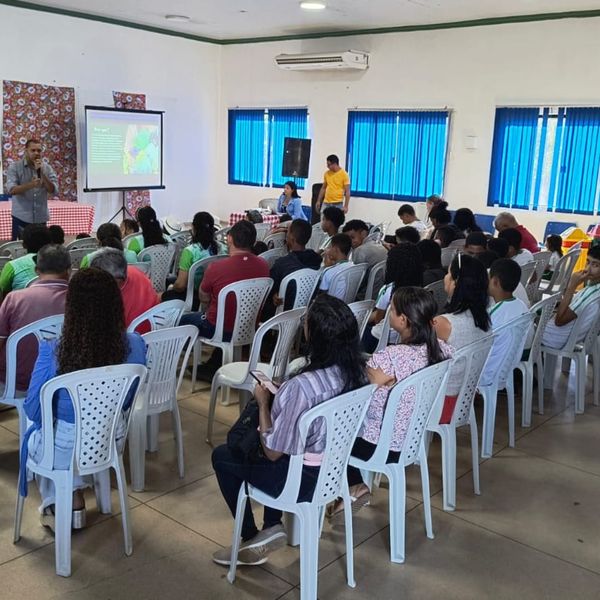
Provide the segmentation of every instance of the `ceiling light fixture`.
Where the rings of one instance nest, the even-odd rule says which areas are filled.
[[[189,16],[181,15],[169,14],[165,16],[165,19],[169,21],[183,23],[189,22],[191,20]]]
[[[326,4],[324,2],[318,1],[304,1],[300,2],[300,4],[301,9],[310,10],[322,10],[326,8]]]

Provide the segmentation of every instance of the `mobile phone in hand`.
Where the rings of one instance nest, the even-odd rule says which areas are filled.
[[[250,375],[260,384],[263,384],[271,393],[276,394],[278,390],[278,388],[262,371],[258,370],[250,371]]]

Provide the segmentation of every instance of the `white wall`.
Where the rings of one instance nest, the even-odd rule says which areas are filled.
[[[113,106],[112,90],[146,93],[148,109],[165,110],[165,190],[152,191],[152,203],[162,216],[171,214],[187,220],[196,211],[207,207],[214,195],[217,136],[220,47],[212,45],[105,24],[0,5],[0,21],[2,28],[0,39],[0,79],[13,80],[75,87],[81,131],[84,104]],[[84,175],[80,168],[78,181],[80,202],[96,205],[96,225],[110,218],[120,205],[120,195],[116,193],[83,193]]]
[[[446,176],[445,195],[452,208],[466,206],[477,212],[495,214],[496,210],[486,207],[494,114],[496,105],[600,105],[600,18],[561,21],[410,33],[230,46],[223,47],[219,144],[218,211],[223,215],[230,210],[254,206],[259,198],[277,195],[276,190],[227,185],[227,109],[231,107],[308,106],[313,143],[309,182],[319,181],[325,166],[325,155],[334,152],[345,158],[347,109],[353,107],[370,108],[449,108],[453,111]],[[273,59],[276,54],[346,49],[368,50],[371,54],[371,66],[367,72],[287,72],[276,68]],[[356,198],[351,202],[351,215],[375,221],[396,221],[397,202]],[[541,237],[546,220],[576,220],[582,225],[590,223],[593,219],[580,216],[552,215],[515,211],[522,222]],[[466,135],[478,136],[478,150],[466,150]]]

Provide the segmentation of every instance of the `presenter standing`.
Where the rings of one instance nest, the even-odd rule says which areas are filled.
[[[41,156],[42,148],[41,143],[35,139],[31,139],[26,142],[24,159],[12,162],[7,170],[7,191],[12,197],[12,240],[20,239],[23,228],[32,223],[45,223],[49,220],[48,201],[48,195],[56,195],[58,191],[58,180],[55,172],[49,164],[43,161]]]
[[[335,206],[343,210],[344,214],[348,212],[350,197],[350,181],[348,173],[340,167],[338,156],[332,154],[327,157],[327,165],[328,169],[324,175],[324,182],[318,197],[316,204],[317,211],[320,211],[322,203],[328,206]]]

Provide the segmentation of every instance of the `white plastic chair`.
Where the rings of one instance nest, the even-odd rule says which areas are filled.
[[[27,282],[25,287],[28,288],[30,287],[39,280],[39,276],[36,276],[32,278]]]
[[[270,268],[273,266],[277,259],[284,256],[288,254],[287,248],[284,246],[279,247],[267,250],[258,256],[267,262]]]
[[[218,241],[222,243],[226,243],[227,236],[231,228],[231,226],[227,226],[218,230],[215,234],[215,239]]]
[[[265,301],[273,285],[273,280],[269,278],[256,278],[235,282],[224,287],[219,293],[217,303],[217,320],[214,334],[212,338],[199,337],[194,346],[192,362],[192,392],[195,392],[197,367],[201,356],[202,344],[220,348],[223,353],[223,365],[233,362],[242,346],[252,344],[259,316]],[[224,341],[224,328],[225,308],[228,296],[234,296],[236,307],[236,317],[230,341]],[[224,398],[224,404],[228,404],[228,394]]]
[[[109,468],[115,470],[121,508],[125,547],[125,555],[130,556],[133,550],[126,480],[122,457],[122,450],[117,443],[117,433],[123,431],[123,416],[125,423],[125,435],[131,410],[125,416],[122,409],[131,387],[142,382],[146,375],[146,367],[134,363],[77,371],[56,377],[44,384],[40,393],[42,424],[42,443],[43,453],[38,463],[28,457],[27,469],[31,472],[50,479],[54,482],[56,498],[55,507],[55,557],[57,574],[66,577],[71,576],[71,536],[73,481],[74,474],[85,475],[94,475],[97,501],[101,512],[110,512],[110,493]],[[59,389],[66,389],[72,399],[75,416],[75,434],[73,460],[68,470],[54,470],[54,425],[53,396]],[[14,540],[19,542],[24,500],[18,493],[15,520]]]
[[[93,252],[95,248],[83,247],[78,248],[69,250],[69,253],[71,261],[71,269],[79,269],[82,259],[87,255]]]
[[[459,250],[465,247],[466,243],[466,239],[465,238],[461,238],[453,241],[449,243],[448,247],[451,248]]]
[[[561,349],[557,349],[542,345],[541,350],[544,357],[544,388],[551,389],[553,380],[557,358],[567,358],[575,361],[576,373],[575,398],[575,410],[576,414],[583,414],[585,407],[585,392],[588,355],[597,355],[598,336],[600,332],[600,302],[593,302],[584,309],[581,315],[577,318],[565,345]],[[597,313],[587,331],[583,329],[589,315]],[[597,381],[594,377],[594,402],[597,402]],[[594,374],[596,371],[599,360],[594,363]]]
[[[306,245],[306,249],[311,249],[315,251],[319,251],[320,247],[327,235],[321,228],[320,224],[316,224],[313,228],[312,234],[309,240]]]
[[[264,241],[273,227],[270,223],[262,223],[256,223],[255,225],[257,236],[255,241]]]
[[[550,251],[542,251],[534,254],[533,257],[535,264],[534,274],[530,278],[526,286],[525,285],[527,296],[532,304],[536,302],[537,294],[538,289],[542,281],[542,277],[546,269],[552,254]]]
[[[314,294],[321,275],[320,271],[315,269],[305,268],[291,273],[284,277],[280,285],[278,296],[284,300],[276,309],[276,315],[284,311],[285,300],[288,294],[288,287],[293,281],[295,284],[295,290],[294,300],[290,309],[308,306]]]
[[[0,403],[16,407],[19,419],[19,450],[23,440],[27,425],[27,417],[24,411],[23,404],[28,391],[20,391],[16,389],[17,353],[20,342],[29,335],[35,336],[38,342],[53,340],[60,336],[65,315],[54,315],[33,322],[13,332],[6,341],[6,370],[5,381],[0,399]]]
[[[176,327],[183,313],[185,305],[184,301],[180,300],[172,300],[160,303],[144,312],[132,321],[126,331],[133,334],[139,325],[147,321],[150,323],[151,329],[153,331],[166,328]]]
[[[159,294],[165,291],[167,277],[170,271],[175,252],[175,244],[158,244],[145,249],[140,252],[138,256],[138,261],[143,262],[148,259],[150,263],[150,277],[154,288]]]
[[[391,303],[386,310],[379,340],[374,352],[375,353],[379,352],[383,350],[390,344],[390,340],[391,336],[395,333],[392,329],[390,325],[390,321]]]
[[[379,292],[384,283],[386,267],[386,261],[384,260],[372,266],[369,272],[365,293],[365,300],[376,300]]]
[[[98,249],[98,239],[91,237],[87,237],[89,238],[76,239],[72,241],[65,245],[65,249],[69,251],[77,249],[81,249],[85,248],[91,251]]]
[[[538,413],[543,415],[543,375],[544,371],[542,359],[541,345],[544,332],[548,323],[552,317],[554,309],[560,298],[560,294],[556,294],[538,302],[530,308],[530,312],[537,321],[535,331],[527,359],[519,361],[516,367],[522,374],[523,380],[522,407],[522,427],[529,427],[531,423],[533,394],[533,386],[534,370],[537,366],[538,392]]]
[[[287,372],[291,349],[304,316],[306,312],[306,308],[297,308],[276,315],[261,325],[255,334],[248,362],[229,362],[218,369],[212,381],[207,430],[207,443],[212,445],[212,438],[216,404],[219,388],[224,387],[253,392],[257,382],[250,375],[250,371],[259,370],[272,380],[281,381]],[[277,340],[269,363],[260,362],[260,353],[264,336],[270,331],[277,332]]]
[[[448,301],[448,296],[446,292],[443,279],[433,282],[424,287],[424,289],[432,293],[436,302],[438,308],[437,310],[437,314],[441,314]]]
[[[321,516],[327,504],[341,496],[348,507],[350,502],[346,473],[348,460],[353,443],[364,418],[374,386],[366,386],[322,403],[305,412],[299,420],[300,442],[305,445],[311,424],[320,419],[326,422],[326,440],[323,458],[313,497],[310,502],[297,502],[301,482],[304,454],[291,456],[285,486],[280,495],[275,498],[250,485],[242,485],[238,496],[230,566],[227,576],[228,582],[233,583],[235,579],[243,516],[248,498],[260,503],[298,516],[301,529],[300,554],[300,600],[316,600],[318,583],[318,555],[321,521]],[[351,510],[345,512],[346,555],[347,581],[349,586],[354,587],[352,524]]]
[[[147,346],[147,378],[141,387],[131,419],[129,435],[129,452],[132,490],[139,492],[143,491],[145,486],[145,454],[147,446],[147,418],[152,416],[157,417],[160,413],[169,411],[172,415],[177,451],[178,469],[180,478],[184,477],[183,435],[177,399],[177,394],[181,385],[190,353],[198,335],[198,328],[192,325],[186,325],[152,331],[142,336]]]
[[[487,360],[494,356],[494,347],[500,339],[507,339],[506,352],[497,365],[493,381],[487,385],[479,385],[479,391],[483,398],[484,404],[482,442],[482,457],[487,458],[492,456],[497,400],[497,394],[499,390],[506,389],[507,395],[509,436],[509,446],[514,448],[515,440],[515,426],[514,411],[515,407],[514,392],[513,371],[520,361],[529,330],[534,318],[532,313],[528,312],[521,316],[508,322],[494,330],[494,343]]]
[[[431,411],[426,428],[427,432],[437,433],[441,438],[442,456],[443,510],[452,512],[456,507],[456,430],[460,427],[469,426],[471,441],[473,480],[474,491],[475,495],[480,495],[478,432],[473,403],[480,376],[493,343],[493,335],[488,335],[482,339],[465,346],[455,352],[450,369],[450,377],[457,369],[462,375],[462,382],[451,421],[447,424],[439,424],[444,404],[444,399],[436,406]]]
[[[520,283],[525,287],[526,287],[536,268],[536,261],[531,261],[521,266],[521,276]]]
[[[574,270],[575,266],[579,259],[580,251],[572,248],[569,252],[564,255],[557,263],[549,282],[542,280],[540,283],[536,298],[536,300],[542,299],[542,294],[547,295],[553,295],[557,293],[563,293]]]
[[[268,234],[263,240],[269,249],[281,248],[285,249],[287,254],[286,237],[286,232],[276,232],[278,233]]]
[[[451,247],[450,246],[441,249],[441,261],[442,267],[447,268],[449,267],[458,251],[457,247]]]
[[[6,242],[0,245],[0,255],[9,257],[9,260],[12,259],[18,258],[27,254],[27,250],[23,246],[22,241],[18,240],[16,241],[12,241]]]
[[[347,304],[354,302],[361,284],[365,276],[368,266],[365,262],[364,264],[353,265],[341,270],[332,277],[330,281],[329,289],[327,293],[331,295],[336,295],[334,292],[340,293],[342,290],[342,295],[337,297]]]
[[[259,202],[258,207],[264,209],[270,209],[272,213],[276,213],[277,210],[278,198],[266,198],[259,200]]]
[[[354,302],[348,305],[356,318],[359,331],[359,337],[361,340],[367,326],[369,318],[375,305],[375,300],[365,300]]]
[[[421,470],[423,505],[427,537],[433,539],[427,456],[423,436],[428,417],[434,404],[443,401],[451,361],[447,360],[418,371],[398,383],[390,390],[376,450],[370,459],[362,460],[351,456],[348,464],[370,474],[366,485],[372,488],[372,473],[383,473],[389,482],[390,552],[390,561],[396,563],[403,563],[405,558],[406,467],[418,462]],[[397,463],[388,463],[387,459],[392,439],[397,410],[404,394],[411,388],[416,392],[415,403]]]
[[[192,264],[188,272],[188,277],[186,295],[184,306],[184,311],[188,312],[192,310],[194,295],[197,291],[195,288],[195,280],[198,269],[202,269],[206,270],[207,266],[211,263],[229,257],[226,255],[213,255],[197,261]]]

